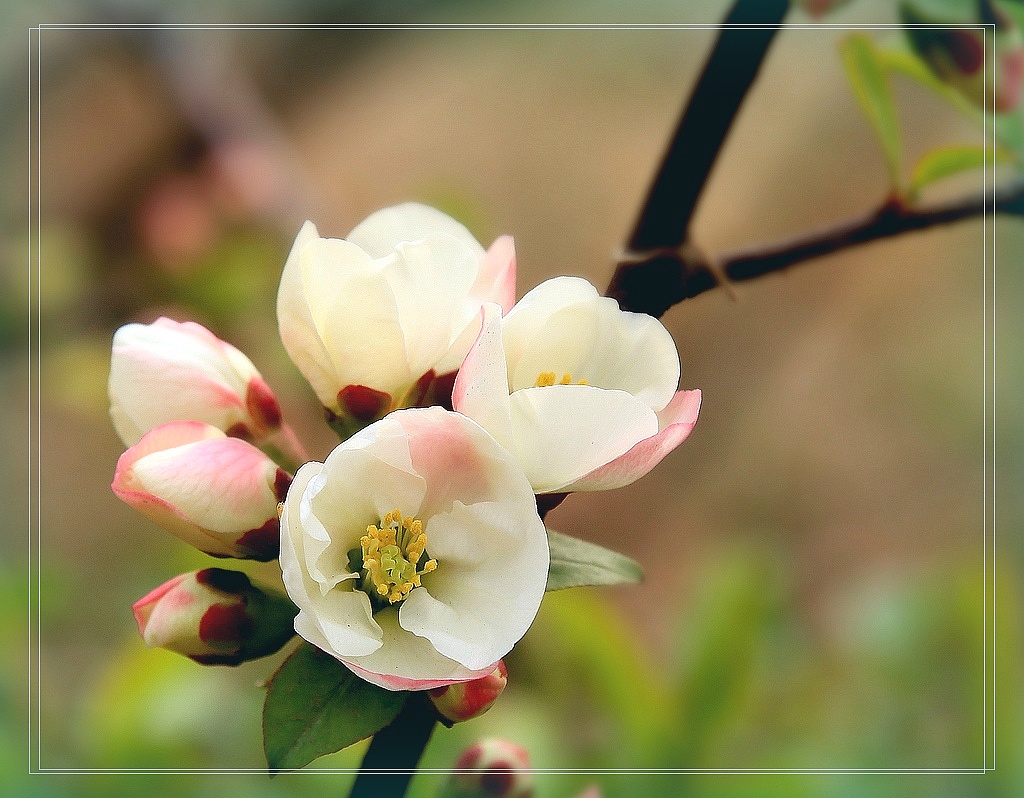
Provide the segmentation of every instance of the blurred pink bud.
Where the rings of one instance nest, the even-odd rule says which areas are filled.
[[[162,317],[148,325],[134,323],[122,326],[114,334],[109,382],[110,414],[116,430],[127,446],[137,443],[146,432],[163,423],[180,420],[202,421],[234,436],[259,440],[281,428],[281,411],[277,399],[254,365],[243,353],[195,322],[181,323]]]
[[[244,573],[216,568],[209,568],[178,576],[152,591],[132,606],[144,642],[150,647],[161,647],[184,655],[202,664],[234,665],[277,652],[294,634],[293,621],[297,609],[282,595],[262,591],[253,585]]]
[[[468,748],[460,755],[454,766],[455,771],[443,785],[438,794],[440,798],[531,798],[534,794],[534,780],[530,768],[529,755],[525,749],[513,743],[497,738],[481,740]]]
[[[444,686],[431,690],[428,694],[436,709],[444,718],[453,723],[469,720],[485,713],[495,702],[507,685],[507,670],[503,661],[499,660],[497,667],[487,676],[470,681]]]
[[[177,421],[162,425],[152,430],[120,456],[111,488],[118,497],[186,542],[214,556],[266,560],[277,558],[280,542],[280,524],[276,507],[284,498],[292,477],[260,451],[245,441],[228,437],[217,428],[199,422]]]
[[[850,0],[800,0],[799,4],[808,14],[817,19],[847,4]]]
[[[906,33],[913,48],[937,77],[979,108],[996,112],[1009,112],[1019,104],[1024,86],[1024,38],[1020,29],[1006,13],[990,0],[979,0],[980,18],[966,20],[933,17],[919,10],[916,3],[907,0],[901,4],[901,20],[907,25],[984,23],[995,25],[994,37],[986,42],[987,32],[979,29],[944,27],[908,27]]]
[[[162,266],[171,269],[186,268],[212,246],[218,232],[212,206],[202,181],[192,176],[170,175],[153,187],[143,201],[139,211],[138,224],[143,245]]]

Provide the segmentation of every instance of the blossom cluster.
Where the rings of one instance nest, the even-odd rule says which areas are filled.
[[[137,602],[135,612],[144,640],[207,663],[232,664],[274,652],[295,633],[338,660],[359,677],[386,690],[428,690],[440,713],[453,721],[476,715],[495,699],[508,678],[502,660],[528,629],[538,610],[548,580],[549,546],[537,496],[614,488],[638,480],[688,436],[698,418],[700,391],[677,389],[681,366],[672,336],[656,318],[625,312],[581,278],[559,277],[540,284],[515,303],[516,254],[512,237],[501,236],[486,250],[461,224],[434,208],[410,203],[375,212],[342,239],[322,238],[311,221],[302,226],[284,266],[276,305],[280,334],[289,356],[312,388],[342,442],[321,460],[311,460],[284,419],[278,399],[249,358],[197,323],[166,320],[122,326],[114,335],[109,386],[113,424],[128,448],[117,462],[112,488],[118,497],[176,536],[213,557],[279,561],[286,595],[255,586],[241,573],[216,568],[178,576]]]

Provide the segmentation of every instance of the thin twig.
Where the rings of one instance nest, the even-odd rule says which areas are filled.
[[[870,215],[798,237],[725,255],[712,261],[691,247],[654,252],[644,260],[620,263],[617,273],[620,303],[629,309],[659,317],[673,305],[712,289],[719,285],[716,269],[731,282],[743,282],[858,245],[911,232],[982,216],[987,211],[1024,217],[1024,178],[1007,183],[998,192],[958,199],[922,208],[913,208],[897,201],[890,201]]]

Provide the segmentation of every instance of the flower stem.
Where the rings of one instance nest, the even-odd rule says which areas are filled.
[[[403,798],[437,722],[437,714],[424,694],[414,692],[394,721],[374,736],[364,757],[348,798]]]

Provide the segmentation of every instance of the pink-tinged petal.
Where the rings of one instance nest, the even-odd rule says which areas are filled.
[[[246,442],[228,437],[215,427],[197,422],[181,421],[161,425],[148,433],[119,459],[111,487],[117,496],[156,523],[201,550],[217,556],[235,556],[271,559],[276,553],[267,550],[266,541],[261,538],[259,552],[239,545],[238,540],[276,520],[277,497],[287,476],[267,456]]]
[[[488,250],[481,264],[479,273],[470,295],[482,302],[486,301],[495,302],[501,306],[503,313],[508,313],[515,304],[517,262],[513,236],[503,235],[494,241]]]
[[[670,452],[688,437],[696,423],[701,402],[701,392],[697,390],[679,391],[666,408],[658,414],[660,430],[656,435],[641,441],[621,456],[594,470],[567,486],[567,490],[578,491],[589,491],[610,489],[625,486],[640,478],[651,470]]]
[[[473,670],[440,654],[428,641],[401,628],[398,621],[398,613],[391,609],[383,609],[374,616],[383,633],[382,645],[372,654],[360,657],[338,657],[340,661],[363,679],[388,690],[427,690],[450,684],[467,681],[485,676],[496,668],[496,661],[484,668]]]
[[[156,588],[133,604],[132,609],[139,628],[140,634],[144,636],[147,623],[157,603],[166,597],[178,606],[184,603],[190,603],[194,600],[191,594],[183,591],[174,591],[177,586],[184,580],[190,576],[189,574],[181,574]]]
[[[482,324],[480,334],[463,363],[456,378],[452,399],[454,410],[467,416],[482,426],[505,448],[514,451],[515,440],[512,426],[508,379],[502,335],[502,324],[500,306],[488,302],[482,309]]]
[[[555,385],[516,391],[510,398],[514,433],[516,437],[515,452],[536,493],[564,492],[584,475],[629,451],[634,445],[658,433],[658,420],[655,411],[626,392],[597,388],[586,385]]]

